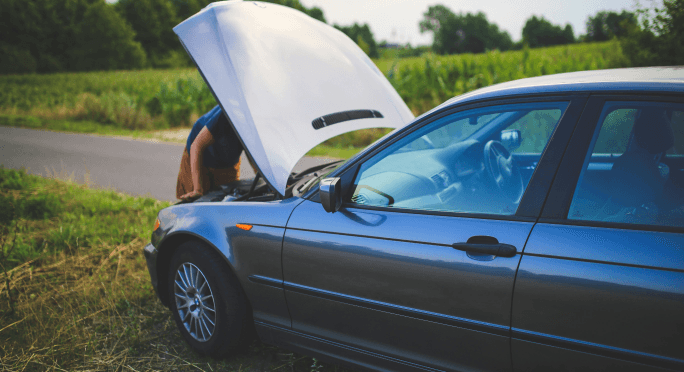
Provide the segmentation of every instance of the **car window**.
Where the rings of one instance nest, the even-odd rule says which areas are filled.
[[[684,111],[674,111],[671,118],[672,124],[673,129],[678,129],[674,131],[674,139],[675,137],[674,145],[667,152],[667,154],[684,156],[684,130],[680,130],[684,127]]]
[[[558,108],[549,108],[551,109],[534,110],[528,113],[508,127],[509,130],[520,130],[522,134],[521,146],[511,151],[515,153],[542,153],[551,135],[556,123],[558,122],[562,114],[562,110]]]
[[[409,134],[361,165],[350,201],[357,204],[406,209],[480,213],[504,215],[514,214],[535,168],[555,128],[567,106],[567,102],[496,106],[460,112],[440,119]]]
[[[608,102],[604,108],[587,156],[573,197],[568,215],[568,219],[668,226],[684,226],[684,158],[681,154],[684,147],[684,105],[668,103]]]
[[[397,151],[401,152],[433,148],[443,148],[453,143],[460,141],[469,136],[489,122],[502,114],[499,113],[493,113],[470,118],[453,118],[453,121],[449,122],[409,143]]]
[[[599,133],[595,146],[594,153],[599,154],[614,154],[618,155],[624,153],[627,149],[629,138],[638,110],[627,108],[617,108],[607,114]]]

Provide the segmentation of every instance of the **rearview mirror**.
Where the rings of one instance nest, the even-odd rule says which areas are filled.
[[[521,134],[520,130],[503,130],[501,133],[501,142],[508,151],[512,151],[520,147],[522,141]]]
[[[320,199],[323,206],[326,212],[334,213],[334,212],[338,211],[341,205],[342,194],[341,185],[341,181],[339,177],[333,178],[326,178],[321,180],[319,188]]]

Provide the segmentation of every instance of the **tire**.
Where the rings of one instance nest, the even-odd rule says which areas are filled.
[[[236,277],[221,257],[206,244],[198,241],[190,241],[180,245],[172,257],[169,270],[168,285],[170,308],[177,326],[187,343],[200,354],[215,357],[222,357],[237,351],[248,344],[252,326],[247,301]]]

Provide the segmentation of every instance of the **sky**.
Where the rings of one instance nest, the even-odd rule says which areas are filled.
[[[418,24],[430,5],[443,4],[456,13],[475,13],[481,11],[486,14],[488,20],[509,33],[514,41],[520,40],[525,21],[533,15],[543,16],[552,23],[563,26],[568,23],[572,25],[575,36],[586,33],[586,19],[602,10],[619,12],[623,10],[634,11],[637,5],[636,0],[459,0],[299,0],[306,7],[316,6],[322,9],[329,24],[350,25],[354,23],[368,23],[376,41],[385,41],[403,44],[409,42],[413,45],[432,45],[432,33],[420,34]],[[650,0],[641,0],[641,6],[653,6]]]

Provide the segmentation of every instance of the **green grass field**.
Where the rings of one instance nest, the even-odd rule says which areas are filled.
[[[154,130],[190,125],[201,115],[216,104],[212,96],[196,69],[172,70],[111,71],[107,72],[16,75],[0,76],[0,125],[20,126],[78,132],[108,134],[141,133]],[[484,86],[527,77],[566,72],[621,67],[628,65],[618,42],[605,42],[503,52],[494,51],[483,54],[468,54],[448,56],[428,55],[424,57],[375,60],[376,65],[384,73],[415,115],[419,115],[450,98]],[[329,141],[324,148],[313,150],[318,154],[328,148],[344,149],[365,147],[369,131]],[[374,131],[375,139],[386,132]]]
[[[156,298],[141,250],[149,240],[157,212],[170,204],[149,198],[131,197],[111,191],[93,190],[70,181],[47,179],[0,167],[0,366],[3,371],[138,371],[156,370],[175,371],[319,371],[321,365],[318,361],[255,341],[240,354],[221,361],[203,357],[192,351],[182,339],[168,310]],[[325,371],[346,371],[342,367],[325,364]]]

